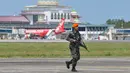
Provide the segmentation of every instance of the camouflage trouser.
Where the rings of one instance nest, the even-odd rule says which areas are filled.
[[[74,68],[75,68],[77,64],[77,62],[80,58],[80,56],[79,47],[77,46],[71,45],[69,46],[72,58],[70,62],[70,65],[71,63]]]

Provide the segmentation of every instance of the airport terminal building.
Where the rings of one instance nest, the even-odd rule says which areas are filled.
[[[17,35],[17,34],[21,35],[25,35],[25,33],[24,31],[28,29],[35,29],[33,30],[40,29],[53,29],[57,26],[61,19],[62,18],[66,19],[65,20],[65,28],[66,32],[68,32],[72,30],[72,23],[77,20],[80,24],[79,26],[79,30],[82,35],[83,38],[87,40],[91,38],[96,35],[103,34],[106,30],[115,28],[112,26],[105,24],[100,25],[96,25],[85,23],[80,22],[80,17],[76,11],[71,7],[62,5],[59,4],[58,0],[38,0],[37,4],[36,5],[26,6],[24,8],[21,12],[20,15],[16,16],[0,16],[0,36],[3,37],[3,36],[5,37],[13,34],[13,36]],[[78,17],[78,19],[75,19],[75,17]]]

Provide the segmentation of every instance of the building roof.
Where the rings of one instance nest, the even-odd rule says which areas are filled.
[[[73,8],[70,6],[58,5],[45,5],[41,6],[35,5],[31,5],[29,6],[25,6],[25,8]]]
[[[22,13],[22,15],[27,14],[44,14],[44,12],[36,11],[22,11],[21,15]]]
[[[0,16],[0,22],[29,22],[29,20],[28,20],[23,16]]]
[[[35,25],[26,24],[20,25],[22,24],[14,24],[10,23],[12,24],[0,24],[0,28],[10,28],[14,27],[19,28],[47,28],[45,29],[50,28],[55,28],[59,25],[57,24],[33,24]],[[73,26],[70,24],[65,24],[65,28],[71,28]]]

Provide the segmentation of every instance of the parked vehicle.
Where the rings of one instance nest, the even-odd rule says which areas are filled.
[[[105,35],[100,34],[98,37],[98,40],[109,40],[107,36]]]

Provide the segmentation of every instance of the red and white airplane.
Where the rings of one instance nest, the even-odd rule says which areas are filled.
[[[25,34],[25,38],[28,38],[30,34],[33,34],[39,36],[41,38],[46,38],[51,34],[53,33],[55,35],[60,34],[64,32],[65,32],[64,26],[65,20],[66,19],[61,19],[60,23],[58,25],[55,29],[26,29],[25,32],[26,36]]]

